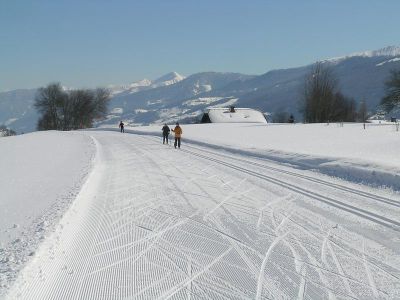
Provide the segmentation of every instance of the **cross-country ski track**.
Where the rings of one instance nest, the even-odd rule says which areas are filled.
[[[7,299],[400,299],[400,196],[382,189],[364,186],[269,160],[231,153],[183,142],[182,149],[175,149],[170,145],[163,145],[158,137],[103,131],[81,131],[95,141],[97,152],[93,169],[79,194],[54,231],[41,245],[33,258],[23,270],[7,295]]]

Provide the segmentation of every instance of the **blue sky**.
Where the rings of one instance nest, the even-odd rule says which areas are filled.
[[[0,0],[0,91],[41,86],[57,81],[67,86],[78,87],[92,87],[120,83],[127,83],[144,78],[154,79],[170,71],[175,71],[186,76],[201,71],[239,72],[247,74],[261,74],[273,69],[293,67],[308,64],[320,59],[344,55],[360,51],[377,49],[390,45],[400,45],[400,1],[396,0],[296,0],[291,1],[223,0],[95,0],[38,0],[34,1],[12,0]]]

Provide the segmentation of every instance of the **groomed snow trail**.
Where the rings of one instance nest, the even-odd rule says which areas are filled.
[[[22,273],[8,295],[9,299],[353,299],[394,299],[400,297],[400,200],[398,195],[337,180],[311,172],[297,170],[274,162],[230,154],[183,143],[181,151],[160,143],[159,139],[153,137],[107,132],[87,132],[97,143],[97,161],[93,171],[76,200],[61,221],[53,235],[48,238]]]

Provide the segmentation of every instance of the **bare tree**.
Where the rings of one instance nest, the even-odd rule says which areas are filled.
[[[317,62],[306,76],[304,86],[302,102],[302,110],[305,122],[311,123],[316,122],[324,122],[330,120],[333,108],[334,108],[335,93],[337,90],[337,81],[333,74],[332,69],[321,62]]]
[[[63,105],[67,100],[68,95],[63,90],[60,83],[50,83],[47,87],[43,87],[38,90],[38,93],[35,99],[35,107],[43,117],[39,120],[38,127],[39,130],[44,129],[62,129],[61,121],[63,113],[62,109]]]
[[[107,108],[111,95],[110,90],[103,88],[98,88],[94,91],[95,95],[95,106],[94,110],[96,114],[95,113],[94,119],[99,119],[104,118],[107,113]]]
[[[400,70],[392,70],[390,77],[385,83],[386,89],[386,93],[385,97],[381,100],[381,105],[383,109],[387,112],[388,112],[392,111],[395,107],[399,108],[400,106]]]
[[[60,84],[51,84],[46,87],[40,89],[35,102],[35,106],[42,115],[38,123],[38,130],[45,130],[51,129],[62,130],[67,130],[91,127],[94,120],[105,116],[107,112],[107,105],[110,98],[110,94],[108,90],[100,88],[95,90],[81,89],[64,92]]]
[[[346,121],[355,121],[356,115],[356,105],[354,99],[347,97],[340,92],[338,86],[338,81],[335,76],[332,68],[328,65],[318,61],[311,69],[309,73],[305,77],[302,99],[300,105],[302,114],[306,123]]]
[[[368,117],[368,110],[367,105],[365,101],[366,100],[364,100],[359,103],[358,116],[358,121],[362,122],[366,122],[366,121]]]

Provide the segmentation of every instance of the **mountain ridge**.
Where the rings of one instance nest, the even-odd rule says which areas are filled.
[[[112,93],[112,98],[110,102],[110,112],[106,119],[97,124],[113,124],[122,119],[131,124],[138,125],[181,120],[192,121],[200,116],[206,107],[232,105],[255,108],[271,113],[285,111],[293,114],[299,119],[298,105],[300,92],[304,77],[313,65],[309,64],[301,67],[271,70],[261,75],[248,75],[230,72],[200,72],[185,77],[176,72],[169,72],[154,80],[144,79],[124,85],[115,85],[109,86]],[[338,79],[343,93],[348,96],[352,97],[358,102],[362,100],[367,102],[369,108],[373,110],[377,105],[384,94],[384,83],[392,69],[400,69],[400,46],[389,46],[380,49],[354,53],[350,55],[323,60],[323,62],[331,65]],[[0,93],[0,124],[4,124],[19,132],[25,132],[34,131],[38,117],[33,105],[36,89],[19,89]]]

